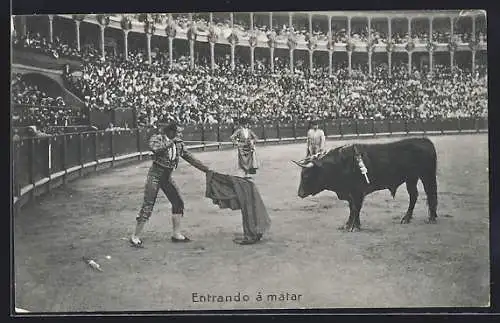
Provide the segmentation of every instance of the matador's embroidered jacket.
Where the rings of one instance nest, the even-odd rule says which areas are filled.
[[[187,150],[183,141],[179,139],[172,140],[163,134],[154,134],[149,141],[149,147],[153,153],[153,162],[158,165],[165,168],[172,169],[177,168],[180,157],[187,161],[191,165],[204,172],[208,172],[208,168],[202,162],[197,159]]]

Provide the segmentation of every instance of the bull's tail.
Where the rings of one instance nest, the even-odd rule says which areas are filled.
[[[429,216],[432,221],[437,217],[437,206],[438,202],[437,193],[437,154],[434,145],[431,141],[427,139],[429,144],[428,151],[428,156],[429,160],[424,164],[428,167],[425,167],[424,174],[422,174],[421,178],[427,198],[427,202],[429,210]]]

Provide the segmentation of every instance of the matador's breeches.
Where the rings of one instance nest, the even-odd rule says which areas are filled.
[[[172,214],[178,214],[183,215],[184,211],[184,203],[182,198],[174,181],[171,177],[172,169],[164,168],[154,163],[153,164],[148,173],[144,191],[144,200],[142,206],[136,219],[139,222],[145,222],[150,218],[155,204],[159,189],[162,190],[170,202],[172,207]]]

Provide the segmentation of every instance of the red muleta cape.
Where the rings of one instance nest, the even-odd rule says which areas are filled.
[[[229,208],[232,210],[237,210],[241,209],[243,224],[243,228],[245,236],[250,237],[254,237],[258,235],[262,235],[269,229],[271,222],[265,206],[259,193],[255,185],[252,181],[240,177],[227,175],[214,172],[206,172],[206,192],[205,196],[210,199],[222,209]]]

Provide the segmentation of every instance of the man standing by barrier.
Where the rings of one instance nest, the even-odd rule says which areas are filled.
[[[240,128],[235,131],[230,137],[231,141],[238,146],[238,166],[244,173],[244,178],[250,178],[250,176],[255,174],[258,168],[257,159],[255,148],[255,144],[257,140],[257,136],[249,127],[249,119],[245,117],[240,119]]]
[[[318,154],[324,152],[326,138],[323,130],[319,129],[318,120],[312,120],[310,124],[311,124],[312,128],[308,130],[307,137],[307,148],[306,157]]]
[[[164,123],[160,124],[160,133],[153,135],[149,141],[149,146],[153,153],[153,163],[148,173],[144,191],[144,200],[142,206],[136,219],[137,222],[135,231],[129,240],[132,246],[137,247],[142,247],[143,243],[139,236],[152,213],[160,187],[172,205],[172,214],[173,234],[171,238],[172,242],[188,242],[191,240],[180,232],[181,218],[184,213],[184,203],[176,185],[171,176],[173,172],[178,166],[179,156],[196,168],[207,174],[209,168],[187,151],[183,142],[179,137],[181,129],[175,122],[167,124]]]

